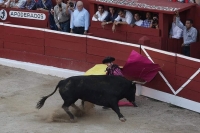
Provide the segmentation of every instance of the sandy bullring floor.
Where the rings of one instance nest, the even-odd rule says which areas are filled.
[[[127,121],[124,123],[120,122],[116,114],[111,110],[103,110],[101,107],[97,106],[89,112],[88,112],[82,117],[78,117],[76,123],[70,123],[69,119],[65,112],[60,108],[63,102],[58,92],[48,99],[47,100],[43,108],[39,110],[34,108],[40,97],[51,93],[61,78],[43,75],[30,72],[19,69],[11,68],[3,66],[0,66],[0,133],[200,133],[200,114],[188,110],[175,107],[169,104],[157,101],[141,96],[136,98],[139,108],[129,107],[121,107],[121,113],[126,117]],[[79,100],[76,104],[80,104]]]

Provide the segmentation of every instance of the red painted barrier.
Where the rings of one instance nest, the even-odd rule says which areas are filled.
[[[200,70],[199,72],[200,64],[200,60],[186,57],[181,55],[152,48],[140,45],[111,40],[89,36],[72,34],[48,30],[27,27],[23,27],[6,24],[2,26],[2,24],[0,25],[4,30],[0,33],[4,36],[0,40],[0,57],[4,58],[33,63],[63,68],[71,69],[72,70],[85,71],[87,70],[96,64],[100,64],[102,60],[105,56],[114,56],[116,59],[116,63],[123,66],[131,51],[134,50],[140,53],[148,58],[162,67],[162,71],[149,83],[145,84],[145,86],[166,94],[170,95],[177,96],[191,100],[196,102],[200,102],[200,91],[198,86],[200,85]]]
[[[3,48],[3,39],[0,39],[0,48]]]

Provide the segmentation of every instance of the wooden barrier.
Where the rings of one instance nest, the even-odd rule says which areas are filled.
[[[89,32],[92,33],[93,36],[99,37],[103,38],[116,40],[121,41],[122,41],[126,42],[126,38],[127,34],[125,30],[126,30],[126,25],[120,25],[120,29],[118,26],[115,32],[112,31],[112,25],[113,24],[104,26],[104,28],[101,27],[101,23],[99,22],[92,21],[91,24],[90,29],[89,27]]]
[[[190,49],[191,57],[198,58],[200,59],[200,42],[196,42],[196,43],[191,44]]]
[[[174,101],[170,99],[173,104],[189,109],[200,112],[200,91],[198,86],[200,85],[200,60],[169,52],[141,45],[128,43],[106,39],[90,36],[73,34],[54,31],[43,29],[26,27],[0,23],[1,28],[5,29],[0,34],[2,34],[4,38],[0,38],[1,42],[0,49],[0,57],[3,58],[16,60],[25,62],[29,62],[39,64],[74,70],[83,71],[87,70],[93,66],[98,63],[99,64],[105,56],[113,56],[117,59],[115,63],[120,64],[118,65],[123,66],[131,51],[134,50],[153,61],[154,63],[158,63],[162,69],[156,77],[149,83],[145,84],[146,89],[144,88],[142,92],[143,95],[151,97],[167,102],[169,102],[168,97],[174,97]],[[189,104],[184,104],[186,99]],[[158,95],[149,92],[149,91],[154,92]],[[195,106],[191,107],[190,104],[195,105]],[[163,98],[159,97],[163,96]]]
[[[181,53],[182,49],[183,39],[182,38],[180,39],[172,39],[168,38],[167,43],[168,44],[167,47],[168,47],[167,51],[177,53]]]
[[[139,27],[138,26],[132,27],[128,25],[122,25],[116,26],[116,30],[114,33],[112,30],[112,24],[108,25],[106,25],[103,27],[101,26],[101,22],[92,21],[91,24],[89,31],[94,36],[109,39],[126,42],[131,43],[138,43],[139,39],[143,37],[144,36],[148,36],[148,37],[150,40],[150,45],[151,47],[160,49],[162,48],[161,45],[162,43],[160,35],[160,30],[158,29],[147,28]]]
[[[199,98],[200,92],[199,85],[198,85],[200,82],[200,70],[199,72],[200,65],[200,61],[195,59],[191,60],[188,60],[183,57],[185,56],[180,55],[179,54],[177,58],[176,71],[176,75],[180,76],[180,77],[184,78],[184,82],[183,80],[182,84],[187,82],[185,81],[189,81],[189,83],[185,85],[178,95],[179,96],[199,102],[200,100],[200,96]],[[192,77],[193,76],[195,77]]]

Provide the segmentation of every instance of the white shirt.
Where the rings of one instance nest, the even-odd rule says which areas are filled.
[[[8,5],[8,4],[10,0],[9,0],[3,4],[7,5]]]
[[[15,6],[19,7],[23,6],[21,5],[23,4],[27,1],[25,0],[20,0],[17,2],[13,1],[15,2],[10,2],[10,7],[15,7]]]
[[[98,19],[96,19],[93,15],[92,20],[93,21],[104,21],[104,20],[108,14],[108,11],[104,11],[102,14],[102,16],[99,11],[98,11],[94,14],[98,16]]]
[[[135,25],[140,26],[142,25],[143,21],[144,20],[137,20],[139,21],[135,21]]]
[[[179,28],[173,21],[171,31],[172,38],[179,39],[182,37],[183,31],[181,28]]]
[[[118,16],[115,20],[115,21],[119,21],[122,20],[122,22],[128,22],[126,23],[131,24],[133,17],[132,13],[130,11],[126,10],[124,11],[126,11],[125,18],[123,18],[118,15]]]

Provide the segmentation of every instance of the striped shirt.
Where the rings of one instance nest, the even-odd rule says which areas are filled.
[[[176,17],[176,25],[183,30],[183,40],[184,46],[189,46],[191,43],[196,42],[197,38],[197,32],[196,28],[192,27],[188,30],[187,29],[184,25],[180,23],[180,17]]]
[[[147,20],[144,20],[141,26],[146,28],[150,28],[151,20],[145,19]]]

